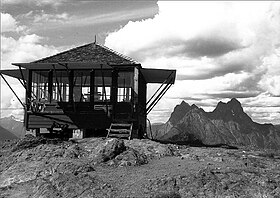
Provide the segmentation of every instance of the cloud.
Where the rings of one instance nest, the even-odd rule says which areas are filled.
[[[13,16],[7,13],[1,13],[1,33],[10,32],[17,32],[25,30],[26,28],[27,27],[23,26],[18,25],[18,23],[14,17],[13,19]]]
[[[16,97],[11,91],[6,84],[6,82],[5,84],[1,78],[1,114],[0,112],[1,117],[7,117],[11,115],[15,116],[18,119],[23,119],[24,112],[23,111],[23,107]],[[19,97],[21,101],[25,102],[25,90],[18,82],[11,78],[7,77],[4,78],[10,83],[10,84],[13,88],[13,89]]]
[[[33,25],[38,24],[48,24],[48,25],[52,23],[64,23],[71,19],[71,18],[68,13],[64,12],[59,14],[51,14],[47,13],[43,10],[39,10],[41,11],[30,11],[27,13],[19,15],[18,18],[25,20],[29,19],[32,24],[33,22]]]
[[[258,96],[267,92],[266,98],[279,95],[280,80],[280,73],[279,69],[280,61],[280,2],[170,2],[158,1],[159,13],[152,18],[140,21],[130,22],[118,30],[109,34],[105,41],[105,45],[113,49],[129,56],[141,62],[143,67],[150,67],[172,69],[177,69],[177,76],[175,84],[166,94],[165,99],[170,104],[179,98],[186,98],[191,97],[203,101],[207,99],[224,100],[234,97],[242,99],[246,103],[246,99],[251,99],[260,102]],[[152,116],[159,118],[157,112],[166,107],[163,103],[158,103]],[[169,118],[166,112],[162,117]],[[264,105],[270,105],[267,99]],[[280,99],[272,97],[272,100]]]
[[[53,6],[58,6],[65,2],[67,2],[67,0],[23,0],[25,1],[19,0],[3,0],[0,2],[4,5],[11,5],[24,4],[29,5],[44,6],[48,5]]]
[[[104,24],[118,22],[122,21],[131,20],[142,18],[149,16],[153,13],[155,12],[155,8],[151,7],[152,8],[148,7],[148,8],[135,9],[131,10],[124,10],[101,14],[96,15],[94,14],[88,15],[84,15],[82,14],[78,16],[71,18],[71,23],[68,24],[76,27],[93,25],[100,24]]]
[[[20,36],[17,40],[12,37],[6,37],[1,35],[1,69],[5,69],[12,68],[11,63],[20,62],[30,62],[40,58],[45,57],[58,52],[58,50],[53,46],[42,45],[41,42],[43,38],[35,34],[31,34],[31,35]]]
[[[188,40],[185,44],[181,52],[176,52],[176,54],[184,54],[188,56],[196,58],[197,57],[204,57],[202,56],[213,57],[220,56],[229,52],[237,50],[244,47],[239,45],[241,44],[225,39],[217,37],[217,38],[213,37],[211,38],[196,37],[196,38]]]
[[[42,42],[45,39],[35,34],[25,35],[20,35],[18,39],[11,37],[5,36],[1,34],[1,69],[16,69],[16,67],[11,65],[11,63],[20,62],[30,62],[38,59],[44,57],[57,53],[60,49],[57,49],[53,46],[43,45]],[[1,82],[1,116],[3,117],[13,115],[19,119],[23,118],[23,108],[20,103],[2,79]],[[24,99],[25,95],[25,91],[21,84],[15,79],[7,77],[5,77],[23,102],[25,101]]]
[[[37,15],[33,16],[34,18],[33,22],[36,23],[63,23],[67,21],[68,19],[69,21],[69,16],[66,12],[59,14],[48,14],[46,13],[42,10],[40,14],[35,14]]]

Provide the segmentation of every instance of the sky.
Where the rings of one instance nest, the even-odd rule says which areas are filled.
[[[30,62],[87,43],[93,42],[96,34],[97,42],[126,55],[140,62],[144,68],[176,69],[177,73],[175,83],[149,115],[151,122],[166,122],[175,106],[183,100],[190,104],[195,104],[207,111],[212,111],[219,101],[227,102],[232,98],[236,98],[241,102],[245,112],[256,122],[280,124],[280,2],[258,1],[217,2],[167,1],[97,1],[51,0],[1,0],[1,69],[12,69],[11,62]],[[17,100],[1,80],[1,117],[12,115],[21,119],[23,113]],[[24,98],[24,91],[18,81],[7,78],[22,99]],[[151,96],[156,87],[149,85],[148,96]]]

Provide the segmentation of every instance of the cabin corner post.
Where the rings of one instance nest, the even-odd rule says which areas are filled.
[[[133,90],[132,95],[134,106],[134,112],[138,113],[137,112],[138,103],[139,87],[139,70],[136,66],[134,69],[134,77],[133,82],[134,80],[133,86],[133,88],[134,92]]]
[[[28,131],[29,128],[28,124],[29,122],[29,116],[28,112],[30,109],[31,102],[32,90],[32,72],[33,74],[32,70],[28,69],[27,76],[27,83],[26,92],[26,96],[25,100],[26,106],[24,114],[25,114],[24,123],[24,125]]]

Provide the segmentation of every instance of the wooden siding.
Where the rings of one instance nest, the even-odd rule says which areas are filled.
[[[110,124],[110,120],[103,111],[96,111],[93,113],[83,113],[61,114],[42,114],[38,113],[36,114],[32,113],[28,113],[27,115],[28,119],[27,128],[29,129],[42,128],[50,128],[52,127],[54,123],[62,125],[66,125],[71,129],[89,129],[108,128]]]
[[[26,123],[28,129],[43,128],[51,128],[55,123],[61,125],[66,125],[72,129],[89,129],[108,128],[111,122],[111,120],[106,113],[102,105],[96,105],[93,107],[88,103],[72,103],[74,104],[66,103],[60,103],[58,104],[47,104],[45,110],[42,112],[33,112],[29,111],[26,116],[27,120],[27,125]]]

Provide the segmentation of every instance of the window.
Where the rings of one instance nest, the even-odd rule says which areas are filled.
[[[74,102],[89,102],[90,100],[90,71],[74,71],[74,79],[73,94],[73,98]]]
[[[105,72],[104,70],[102,74],[102,71],[97,71],[95,72],[94,85],[94,101],[97,102],[101,102],[110,101],[112,77],[111,79],[111,72]]]
[[[120,102],[130,102],[132,98],[132,94],[133,80],[133,73],[131,72],[119,72],[118,77],[118,96],[117,101]]]
[[[53,81],[52,92],[52,100],[56,101],[60,101],[67,102],[69,101],[69,76],[67,71],[53,71],[53,76],[52,83]]]
[[[47,100],[49,96],[48,93],[48,72],[44,71],[34,71],[36,72],[32,72],[32,90],[31,97],[34,99],[42,100],[45,99]]]

